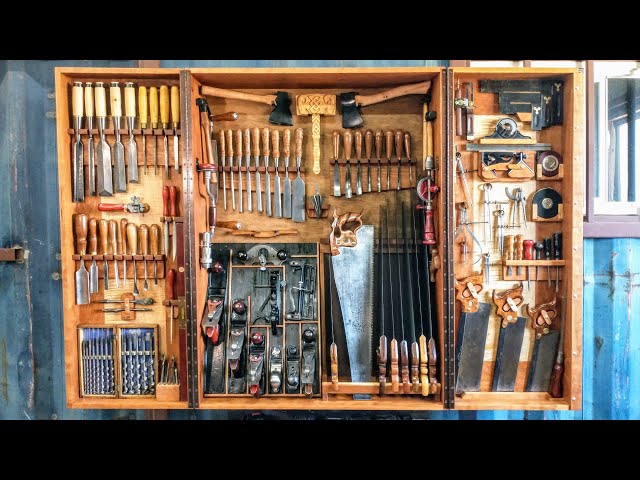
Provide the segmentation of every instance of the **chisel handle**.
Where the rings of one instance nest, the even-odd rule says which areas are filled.
[[[523,234],[519,234],[515,236],[515,244],[514,259],[517,260],[522,260],[523,256]]]
[[[89,221],[89,248],[88,250],[91,255],[97,255],[97,232],[98,220],[95,218],[91,218]]]
[[[294,137],[295,144],[295,148],[297,160],[297,166],[299,172],[300,164],[300,160],[302,156],[303,136],[303,129],[301,128],[297,128],[295,132],[295,139]]]
[[[147,128],[148,118],[148,112],[147,89],[145,86],[140,86],[138,90],[138,100],[139,114],[140,124],[141,128]]]
[[[162,187],[163,209],[163,216],[165,217],[169,217],[169,186],[166,185]]]
[[[157,87],[149,87],[149,104],[150,120],[152,128],[157,128],[159,119],[158,114],[159,110],[158,109],[159,104],[158,103],[158,91]]]
[[[174,185],[170,185],[172,186],[169,186],[169,216],[173,217],[177,217],[178,216],[177,211],[178,211],[177,206],[177,189]]]
[[[271,137],[272,143],[272,154],[274,158],[279,158],[280,156],[280,151],[279,146],[280,142],[279,131],[274,129],[274,130]]]
[[[111,82],[110,85],[110,91],[109,91],[111,111],[111,117],[118,118],[122,116],[122,108],[121,91],[119,86],[119,82]]]
[[[138,255],[137,243],[138,245],[138,232],[136,224],[128,223],[126,227],[126,234],[128,247],[131,255]]]
[[[83,117],[83,86],[82,82],[74,82],[72,89],[72,115],[75,117]]]
[[[420,374],[421,392],[422,396],[429,396],[428,362],[427,339],[422,334],[419,338],[420,369]]]
[[[404,138],[404,134],[402,130],[399,130],[395,132],[395,144],[396,156],[399,161],[401,160],[402,154],[403,144]]]
[[[103,82],[97,82],[95,86],[95,109],[97,117],[106,117],[106,91]]]
[[[227,153],[229,158],[232,159],[234,155],[233,142],[233,130],[230,129],[226,131],[226,139]]]
[[[254,127],[251,132],[252,138],[252,155],[255,156],[259,156],[260,154],[260,130],[258,127]]]
[[[166,278],[166,299],[171,300],[175,300],[175,282],[176,272],[174,269],[170,269],[167,273]]]
[[[352,155],[353,135],[350,130],[346,130],[343,135],[344,147],[344,155],[346,160],[349,161]]]
[[[83,255],[86,254],[87,241],[88,225],[88,214],[77,214],[75,218],[76,249],[79,255]]]
[[[226,159],[226,146],[225,135],[225,131],[221,129],[219,133],[218,148],[219,153],[222,159],[223,165]]]
[[[291,134],[291,130],[286,128],[283,132],[283,156],[286,158],[290,157],[290,150]]]
[[[243,150],[243,133],[241,129],[235,131],[235,152],[238,157],[242,156]],[[238,165],[239,168],[242,165]]]
[[[139,227],[140,242],[141,250],[142,255],[149,255],[149,227],[145,224],[141,224]]]
[[[270,139],[270,132],[269,128],[265,127],[266,128],[263,128],[261,133],[262,145],[262,155],[268,157],[270,154],[270,147],[269,143]]]
[[[177,129],[179,125],[180,118],[179,87],[177,86],[171,86],[170,92],[171,106],[171,116],[172,128]]]
[[[170,110],[169,99],[169,90],[167,85],[162,85],[160,88],[160,98],[159,102],[160,112],[160,120],[162,124],[162,129],[168,128],[169,122],[169,114]]]
[[[404,132],[404,146],[406,157],[406,158],[410,160],[411,156],[411,136],[409,132]]]
[[[127,226],[129,222],[126,218],[122,218],[120,222],[120,229],[122,237],[122,241],[123,243],[121,252],[126,255],[127,253]]]
[[[514,236],[512,235],[505,235],[504,238],[504,248],[507,260],[513,260],[514,258]]]
[[[394,132],[390,130],[389,130],[385,132],[385,137],[386,157],[389,162],[392,158],[393,152]]]
[[[363,135],[361,130],[357,130],[354,134],[355,152],[356,159],[359,160],[362,158],[362,145]]]
[[[243,154],[245,157],[251,155],[251,130],[247,127],[243,132]]]
[[[124,87],[125,99],[125,117],[135,117],[136,115],[135,94],[135,90],[134,86],[132,82],[126,82]]]
[[[150,231],[150,251],[151,255],[158,255],[159,251],[159,226],[156,224],[152,224],[149,229]]]
[[[116,220],[108,220],[109,240],[109,244],[113,251],[111,252],[116,256],[119,252],[117,242],[117,224]]]
[[[92,82],[86,82],[84,89],[84,101],[85,115],[88,117],[94,117],[94,90]]]
[[[375,133],[375,147],[376,157],[379,162],[381,158],[382,156],[382,150],[384,134],[383,134],[382,130],[377,130]]]
[[[341,139],[340,133],[338,130],[334,130],[332,134],[333,146],[334,158],[336,161],[339,159],[340,141],[340,137]]]
[[[526,260],[532,260],[534,259],[533,255],[533,251],[534,241],[532,240],[524,240],[523,243],[523,258]]]
[[[398,344],[395,338],[390,341],[390,359],[391,357],[390,367],[391,373],[390,373],[392,385],[392,391],[395,393],[399,392],[400,388],[399,379],[398,352]]]
[[[116,228],[116,245],[118,253],[119,254],[124,254],[124,248],[123,239],[122,228],[121,230],[120,225],[117,221],[113,220],[116,225],[115,230]]]
[[[373,140],[373,131],[370,129],[366,130],[366,131],[364,135],[365,149],[365,159],[370,160],[372,156]]]
[[[101,219],[99,222],[99,226],[100,242],[102,255],[108,255],[108,223],[106,219]]]

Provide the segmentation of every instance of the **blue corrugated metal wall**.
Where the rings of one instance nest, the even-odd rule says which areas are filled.
[[[59,237],[54,110],[55,110],[53,66],[135,66],[135,62],[97,61],[0,61],[0,161],[0,204],[7,206],[0,216],[0,247],[22,243],[29,253],[28,261],[23,264],[0,264],[0,311],[5,312],[5,320],[0,323],[0,419],[62,418],[66,419],[145,418],[146,413],[138,410],[69,410],[65,408],[60,283],[56,276],[59,269]],[[640,239],[600,240],[584,240],[584,339],[583,410],[579,412],[535,412],[513,411],[416,413],[413,417],[431,419],[607,419],[640,418],[640,379],[636,373],[640,366],[640,327],[636,313],[634,325],[632,314],[640,309],[640,255],[633,255],[634,250],[640,251]],[[446,65],[447,61],[404,60],[344,61],[184,61],[162,61],[162,67],[290,67]],[[178,411],[167,414],[169,418],[201,419],[240,418],[242,412],[200,412]]]

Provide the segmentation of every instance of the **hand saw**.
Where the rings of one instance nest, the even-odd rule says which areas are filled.
[[[479,391],[488,326],[490,309],[490,304],[480,302],[480,293],[483,289],[484,266],[479,274],[469,276],[460,281],[455,280],[456,299],[460,301],[461,311],[458,327],[456,358],[456,386],[455,393],[459,395],[468,391]]]
[[[373,241],[374,229],[372,225],[363,225],[361,220],[362,212],[338,215],[334,208],[332,230],[329,238],[331,249],[334,278],[342,313],[352,382],[367,382],[371,380],[372,351],[373,259]],[[353,399],[369,399],[370,395],[355,394]]]
[[[493,376],[492,391],[510,392],[514,391],[526,319],[517,315],[517,310],[523,302],[522,292],[524,284],[520,283],[518,287],[498,293],[494,290],[493,299],[497,307],[497,314],[501,319],[496,358]]]
[[[532,320],[532,326],[535,333],[535,337],[527,383],[525,390],[528,391],[545,392],[548,390],[558,344],[559,332],[551,328],[554,321],[558,315],[556,306],[557,298],[554,298],[551,302],[547,302],[533,307],[527,305],[527,312]]]

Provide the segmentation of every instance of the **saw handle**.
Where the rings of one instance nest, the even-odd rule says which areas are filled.
[[[110,95],[111,117],[118,118],[122,116],[122,112],[121,91],[119,86],[119,82],[110,82],[110,88],[109,95]]]
[[[338,355],[336,343],[332,343],[330,347],[330,362],[331,374],[332,390],[337,392],[339,390],[338,381],[339,377],[338,376]]]
[[[175,269],[171,269],[167,271],[166,280],[166,284],[165,286],[166,290],[165,295],[168,300],[176,300],[175,293],[175,281],[176,273]]]
[[[362,95],[356,95],[355,99],[357,106],[366,106],[383,102],[395,98],[412,94],[426,94],[431,85],[431,81],[427,81],[419,83],[406,85],[393,88],[376,94],[364,96]]]
[[[100,242],[102,255],[108,255],[108,223],[106,219],[101,219],[99,222],[99,226]]]
[[[79,255],[85,255],[86,253],[87,242],[88,222],[88,214],[77,214],[75,218],[76,249]]]
[[[290,156],[291,131],[290,129],[285,129],[283,132],[283,155],[285,158],[289,158]]]
[[[89,248],[88,250],[91,255],[97,255],[97,230],[98,220],[95,218],[91,218],[89,221]]]
[[[142,129],[147,128],[148,116],[147,88],[144,86],[140,86],[138,90],[138,102],[139,116],[140,126]]]
[[[366,130],[366,131],[364,135],[365,147],[365,158],[370,161],[370,160],[372,156],[373,138],[373,131],[370,129]]]
[[[78,81],[74,83],[72,89],[72,115],[75,117],[83,117],[83,83]]]
[[[233,90],[229,90],[202,85],[200,88],[200,94],[216,97],[250,101],[270,105],[274,104],[277,95],[259,95],[242,92]]]

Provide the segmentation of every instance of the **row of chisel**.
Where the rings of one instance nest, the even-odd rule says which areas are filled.
[[[122,385],[122,394],[127,395],[151,395],[155,393],[155,388],[156,384],[155,377],[155,341],[153,329],[145,328],[138,328],[134,329],[121,329],[121,363]]]
[[[81,343],[82,391],[83,395],[115,395],[115,390],[114,345],[113,341],[114,337],[112,329],[100,328],[81,328],[82,338]]]
[[[229,183],[232,209],[244,213],[243,188],[243,167],[242,162],[244,157],[246,176],[246,210],[253,213],[253,194],[251,168],[252,154],[255,167],[255,191],[257,211],[278,218],[290,218],[297,222],[304,222],[306,209],[304,183],[300,174],[301,170],[303,131],[300,127],[295,132],[296,177],[292,181],[289,175],[289,168],[291,148],[291,129],[285,129],[282,133],[282,151],[284,162],[284,178],[281,184],[280,171],[280,131],[267,128],[260,129],[256,127],[252,129],[238,130],[220,130],[217,144],[218,154],[221,160],[222,172],[223,206],[227,211],[227,173],[230,177]],[[263,185],[261,177],[260,156],[261,152],[264,164],[264,206],[263,203]],[[270,168],[269,164],[271,155],[273,156],[275,168]],[[271,171],[275,172],[273,183],[273,194],[271,188],[272,184]],[[236,202],[236,185],[238,192]]]
[[[391,190],[391,179],[392,161],[395,146],[395,162],[397,162],[397,180],[396,189],[401,190],[401,169],[404,164],[409,166],[409,185],[413,185],[413,172],[411,156],[411,137],[409,132],[387,130],[386,133],[379,129],[374,133],[370,128],[364,132],[357,130],[353,133],[348,129],[342,134],[337,129],[332,132],[333,154],[333,195],[337,197],[342,196],[341,179],[339,167],[341,138],[343,145],[343,152],[345,163],[345,198],[351,198],[354,190],[352,185],[351,164],[352,159],[355,158],[356,164],[356,180],[355,195],[363,195],[362,162],[367,161],[367,192],[372,192],[371,167],[373,147],[375,143],[375,157],[377,161],[377,192],[382,192],[382,169],[383,143],[385,147],[387,165],[386,176],[386,190]],[[353,157],[353,148],[355,144],[355,157]],[[364,157],[363,154],[363,139],[364,141]]]
[[[73,127],[75,138],[73,159],[73,202],[83,202],[85,194],[84,179],[84,146],[81,139],[81,131],[85,117],[88,139],[89,195],[111,196],[116,192],[126,192],[127,183],[139,183],[138,166],[138,151],[134,133],[136,121],[136,96],[134,84],[130,82],[124,83],[125,113],[129,138],[127,145],[127,160],[125,169],[125,148],[121,140],[122,98],[120,83],[116,81],[110,82],[109,92],[110,102],[110,114],[116,142],[111,148],[105,136],[107,113],[106,90],[104,82],[96,82],[94,87],[92,82],[79,82],[74,82],[72,90],[72,105]],[[173,135],[173,146],[174,168],[179,173],[178,142],[178,130],[180,118],[179,89],[175,86],[162,85],[158,88],[142,86],[138,87],[138,112],[139,126],[142,131],[144,173],[147,174],[146,135],[153,135],[153,151],[155,174],[158,170],[157,134],[163,134],[164,156],[164,165],[167,178],[170,178],[168,137],[170,124]],[[97,120],[99,140],[97,148],[94,143],[94,113]],[[155,132],[159,127],[161,131]]]

